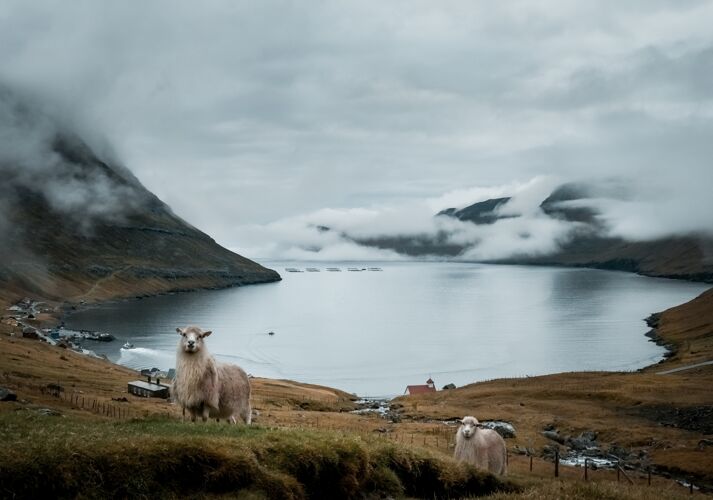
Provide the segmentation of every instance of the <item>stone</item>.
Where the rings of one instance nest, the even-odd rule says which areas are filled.
[[[578,437],[570,439],[568,442],[569,447],[576,450],[584,450],[596,448],[598,446],[596,442],[597,433],[591,431],[582,432]]]
[[[46,416],[61,416],[61,413],[55,410],[48,408],[41,408],[37,410],[38,414]]]
[[[542,432],[543,436],[559,444],[565,444],[566,440],[566,438],[565,437],[560,435],[557,431],[551,430],[547,430]]]
[[[16,401],[17,397],[15,393],[8,389],[3,387],[0,387],[0,401]]]
[[[507,422],[501,421],[487,421],[481,423],[482,427],[494,430],[504,438],[512,438],[516,437],[516,431],[513,425]]]

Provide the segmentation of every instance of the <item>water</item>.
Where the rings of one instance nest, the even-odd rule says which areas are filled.
[[[169,368],[175,365],[176,327],[195,324],[215,332],[207,340],[210,351],[220,359],[239,364],[254,375],[328,385],[364,396],[401,395],[408,384],[422,384],[431,376],[439,387],[451,382],[460,385],[487,379],[583,370],[633,370],[660,360],[664,351],[644,337],[647,328],[642,319],[651,313],[688,301],[706,289],[706,285],[598,270],[428,262],[344,263],[265,262],[282,274],[283,282],[222,290],[178,294],[106,304],[77,312],[67,319],[67,326],[109,332],[118,338],[112,343],[85,342],[85,346],[131,368]],[[321,272],[285,273],[284,268],[317,267]],[[348,272],[347,267],[365,268],[380,266],[384,271]],[[128,340],[138,348],[128,351],[119,349]],[[327,272],[326,267],[340,267],[343,272]]]

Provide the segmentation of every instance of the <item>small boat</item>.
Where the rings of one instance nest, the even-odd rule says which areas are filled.
[[[335,272],[341,272],[341,269],[339,268],[330,267],[326,269],[328,270],[326,271]]]
[[[130,343],[131,342],[126,342],[122,347],[122,349],[129,350],[129,349],[133,349],[135,348],[134,344]]]
[[[271,331],[269,332],[268,333],[269,336],[274,336],[275,334],[275,332],[273,331]]]
[[[306,271],[309,272],[320,272],[320,270],[316,268],[313,268],[309,267],[311,268],[306,268]]]
[[[285,269],[287,272],[298,273],[304,272],[302,270],[295,268],[286,268]]]

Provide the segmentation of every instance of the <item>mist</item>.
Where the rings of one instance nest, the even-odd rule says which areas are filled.
[[[93,220],[120,217],[136,203],[125,184],[103,175],[77,183],[75,174],[50,147],[57,128],[73,131],[99,158],[114,166],[127,165],[139,181],[174,209],[177,214],[228,247],[253,257],[402,259],[391,251],[362,247],[355,240],[392,236],[441,238],[468,248],[459,258],[490,259],[519,254],[542,255],[555,251],[581,229],[578,224],[544,216],[538,205],[558,186],[572,181],[592,186],[592,195],[565,203],[593,209],[600,234],[637,241],[713,232],[710,159],[713,155],[713,5],[704,1],[611,2],[574,7],[568,3],[400,2],[367,6],[360,2],[318,3],[309,9],[283,2],[215,2],[205,5],[158,2],[148,5],[9,1],[0,6],[0,81],[39,111],[27,122],[3,92],[0,164],[14,185],[38,189],[54,209],[78,217],[77,225],[91,227]],[[435,216],[440,210],[503,196],[513,199],[499,209],[515,216],[484,227]]]

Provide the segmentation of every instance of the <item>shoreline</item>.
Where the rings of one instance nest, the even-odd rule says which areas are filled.
[[[222,290],[244,286],[249,286],[244,284],[232,284],[227,286],[213,287],[200,287],[188,289],[180,289],[165,291],[157,293],[131,296],[120,296],[89,302],[84,301],[55,303],[56,315],[52,315],[52,321],[42,326],[51,328],[64,324],[65,320],[77,312],[94,308],[105,304],[122,303],[148,298],[202,291]],[[664,311],[685,305],[692,301],[713,288],[709,288],[690,300],[679,304],[675,304],[661,311],[652,312],[646,318],[641,318],[651,329],[642,334],[655,344],[664,348],[664,352],[655,361],[636,368],[621,370],[586,370],[586,372],[607,373],[633,373],[644,372],[648,370],[667,368],[677,353],[677,347],[674,343],[662,336],[658,330],[659,320]],[[541,373],[536,375],[527,375],[498,377],[469,382],[460,386],[461,387],[490,382],[494,380],[515,380],[536,377],[583,373],[579,371],[568,370]],[[520,266],[525,267],[544,267],[582,269],[582,266],[557,266],[504,263],[466,262],[475,264]],[[138,369],[127,367],[102,355],[112,364],[138,372]],[[639,273],[614,270],[616,272],[626,272],[648,278],[662,278],[658,276],[650,276]],[[258,285],[273,283],[280,280],[255,282],[251,284]],[[379,398],[393,399],[401,396],[396,392],[393,396],[380,396]],[[410,260],[406,262],[417,262],[421,260]],[[609,269],[599,269],[597,270],[613,271]],[[693,280],[684,280],[700,283]]]
[[[536,375],[524,375],[509,377],[502,377],[480,380],[461,385],[461,387],[491,382],[497,380],[513,380],[589,372],[605,374],[610,373],[639,373],[654,369],[668,368],[670,364],[675,364],[674,359],[679,350],[675,343],[661,335],[658,328],[661,316],[665,311],[684,306],[694,301],[702,295],[712,290],[712,286],[690,300],[679,304],[675,304],[661,311],[652,312],[645,318],[641,318],[651,329],[643,334],[651,342],[664,348],[661,358],[656,362],[628,370],[611,370],[559,371],[543,373]],[[38,319],[41,325],[36,328],[53,328],[64,324],[66,318],[77,312],[101,306],[105,304],[122,303],[156,297],[206,291],[221,290],[246,286],[263,285],[282,281],[281,277],[276,280],[260,281],[248,284],[240,283],[235,283],[224,286],[215,286],[168,290],[156,293],[149,293],[131,296],[120,296],[88,302],[82,301],[76,302],[33,299],[54,306],[55,312],[51,317]],[[697,283],[708,284],[708,282],[669,276],[654,276],[641,273],[614,269],[602,269],[597,267],[542,264],[537,263],[533,264],[505,262],[454,261],[456,263],[534,267],[539,268],[544,267],[578,269],[587,269],[627,273],[649,278],[662,278]],[[111,364],[134,371],[139,372],[139,370],[122,365],[102,355]],[[396,393],[393,397],[379,396],[379,399],[394,399],[402,396]],[[11,304],[4,304],[0,300],[0,305],[5,312]],[[417,263],[421,261],[416,258],[403,261]],[[273,262],[283,262],[274,258]],[[448,263],[453,261],[445,260],[442,263]],[[357,395],[361,397],[371,397],[367,396]],[[6,313],[1,317],[7,317]]]

